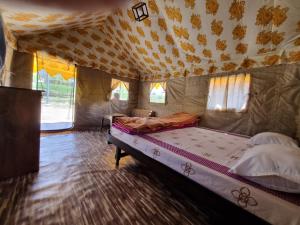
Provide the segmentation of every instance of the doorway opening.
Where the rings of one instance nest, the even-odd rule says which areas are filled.
[[[33,89],[44,91],[43,92],[41,110],[41,131],[53,131],[69,129],[73,127],[74,119],[75,92],[76,80],[76,69],[75,65],[71,64],[64,60],[56,57],[50,56],[41,52],[37,52],[34,57],[33,70],[33,81],[32,85]]]

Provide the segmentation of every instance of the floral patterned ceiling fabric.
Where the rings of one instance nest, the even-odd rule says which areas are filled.
[[[102,19],[95,24],[88,24],[97,19],[95,15],[75,16],[74,22],[77,26],[64,23],[64,30],[47,30],[56,23],[50,22],[43,30],[40,26],[38,29],[31,28],[30,36],[24,34],[28,31],[20,32],[20,23],[28,27],[34,27],[37,18],[30,18],[30,21],[24,21],[18,22],[19,17],[10,12],[2,13],[8,29],[18,38],[18,49],[22,51],[33,52],[37,50],[44,50],[75,62],[80,65],[100,69],[110,73],[135,79],[148,80],[162,80],[185,76],[197,76],[265,66],[269,66],[282,63],[293,63],[300,62],[300,0],[294,0],[195,0],[146,0],[149,11],[149,18],[141,22],[135,22],[131,8],[137,1],[131,2],[106,18],[104,23]],[[85,16],[92,21],[86,21],[88,28],[77,27],[78,24],[84,25]],[[42,30],[45,34],[31,35]]]
[[[84,12],[62,11],[56,10],[56,11],[38,7],[23,8],[19,9],[14,7],[7,7],[2,6],[1,10],[3,18],[7,28],[12,31],[15,36],[34,35],[45,33],[52,31],[64,30],[71,28],[77,28],[84,29],[90,27],[95,27],[99,26],[104,23],[108,15],[112,13],[109,11],[103,11],[99,10],[90,12]]]
[[[35,36],[27,36],[19,38],[18,44],[19,50],[27,52],[46,51],[51,55],[60,57],[81,66],[89,67],[101,70],[111,74],[115,74],[122,77],[127,77],[133,79],[139,79],[138,73],[134,66],[133,62],[129,59],[127,51],[122,50],[122,47],[111,40],[106,34],[101,31],[101,28],[91,28],[87,29],[73,29],[62,32],[55,32],[47,34]]]

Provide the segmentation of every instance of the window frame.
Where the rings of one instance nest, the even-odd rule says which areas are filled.
[[[150,104],[157,105],[166,105],[167,103],[167,81],[163,81],[159,82],[151,82],[149,86],[149,95],[148,100]],[[160,84],[163,83],[165,84],[165,93],[164,102],[151,102],[151,84],[155,84],[158,83]]]
[[[128,85],[128,90],[127,88],[128,96],[127,100],[125,100],[121,99],[121,95],[119,101],[124,102],[129,102],[130,94],[129,95],[130,87],[130,82],[124,81],[119,79],[113,78],[111,80],[111,86],[110,84],[111,91],[109,100],[112,100],[113,96],[113,92],[117,87],[114,89],[112,88],[113,82],[113,80],[115,80],[121,83],[117,86],[122,85],[123,82],[126,89],[126,87],[125,83],[129,84]]]
[[[250,99],[251,98],[252,82],[252,77],[251,73],[246,72],[242,72],[242,73],[222,75],[217,76],[219,75],[212,76],[209,78],[208,85],[208,89],[206,105],[206,111],[213,112],[229,112],[240,113],[244,113],[248,111]],[[249,75],[249,86],[247,95],[248,95],[246,102],[245,101],[246,105],[245,108],[240,110],[236,108],[227,108],[227,106],[226,105],[226,109],[210,109],[208,108],[210,97],[210,91],[211,79],[216,78],[228,77],[228,80],[230,76],[237,76],[239,75]],[[227,103],[225,104],[228,104],[228,89],[227,91],[226,101]],[[228,86],[228,82],[227,80],[227,84]]]

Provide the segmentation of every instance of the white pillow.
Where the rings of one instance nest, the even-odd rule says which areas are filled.
[[[245,153],[235,165],[233,165],[229,172],[237,174],[255,182],[265,187],[276,190],[287,192],[296,193],[300,193],[300,149],[276,144],[268,144],[266,145],[259,145],[252,148],[248,149]]]
[[[250,137],[249,144],[253,145],[270,144],[277,144],[294,147],[298,147],[297,142],[297,141],[283,134],[271,132],[265,132],[257,134],[256,135],[251,138]]]

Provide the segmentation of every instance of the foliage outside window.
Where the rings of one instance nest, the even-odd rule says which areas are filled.
[[[118,100],[127,101],[128,101],[129,97],[129,84],[128,82],[124,82],[120,80],[114,79],[112,79],[111,88],[112,90],[111,95],[111,99],[117,98]]]
[[[212,110],[233,110],[239,112],[245,110],[247,106],[249,96],[250,80],[250,74],[240,74],[236,75],[232,75],[228,76],[216,77],[210,79],[209,94],[208,98],[207,109]]]
[[[150,88],[150,102],[153,103],[163,103],[164,105],[166,98],[166,82],[159,82],[157,83],[151,83]]]

